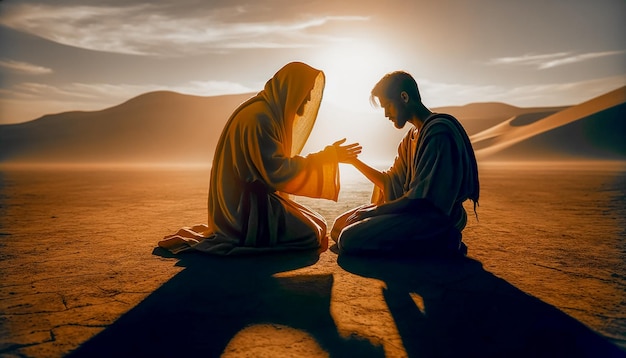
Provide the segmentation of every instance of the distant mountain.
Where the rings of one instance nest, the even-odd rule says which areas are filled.
[[[18,124],[0,125],[0,162],[53,163],[71,162],[76,163],[102,162],[107,163],[134,162],[197,163],[210,164],[217,141],[225,123],[235,108],[254,94],[244,94],[207,97],[186,95],[173,92],[159,91],[143,94],[111,108],[90,112],[68,112],[45,116],[32,121]],[[567,158],[626,159],[624,136],[626,132],[626,86],[576,106],[566,107],[521,108],[501,103],[476,103],[463,106],[433,108],[433,111],[453,114],[461,121],[470,136],[479,160],[526,160]],[[364,146],[364,154],[390,165],[395,155],[398,143],[408,127],[401,131],[394,129],[379,112],[358,119],[367,130],[357,129],[343,119],[354,115],[325,103],[304,153],[317,150],[330,143],[329,138],[339,139],[351,135]]]
[[[495,126],[470,137],[479,160],[542,160],[589,159],[626,160],[626,88],[625,86],[575,106],[570,107],[552,114],[545,112],[528,113],[515,116]]]
[[[541,118],[568,108],[568,106],[555,107],[521,108],[503,103],[493,102],[487,102],[483,103],[473,103],[462,106],[453,106],[433,108],[433,112],[448,113],[459,119],[462,123],[466,131],[470,136],[499,124],[513,117],[525,115],[529,115]]]
[[[157,91],[138,96],[117,106],[95,112],[68,112],[44,116],[30,122],[0,126],[0,161],[9,162],[178,162],[198,162],[209,163],[212,159],[212,151],[224,125],[233,110],[253,94],[246,94],[205,97],[186,95],[173,92]]]

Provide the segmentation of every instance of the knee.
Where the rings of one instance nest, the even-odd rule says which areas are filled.
[[[355,253],[361,251],[361,246],[359,243],[359,238],[352,226],[345,228],[339,233],[337,240],[337,246],[339,250],[339,253]]]
[[[341,234],[344,228],[344,227],[338,224],[337,220],[336,220],[333,225],[330,232],[330,236],[332,240],[336,243],[338,243],[339,237]]]

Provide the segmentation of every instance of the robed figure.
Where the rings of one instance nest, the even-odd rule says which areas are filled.
[[[265,85],[264,89],[238,107],[227,121],[216,148],[212,165],[208,198],[208,224],[183,229],[159,242],[160,246],[175,252],[191,249],[221,255],[245,254],[269,251],[314,249],[326,244],[327,223],[321,215],[291,199],[290,195],[337,200],[340,187],[338,163],[356,155],[361,149],[355,144],[342,146],[340,141],[328,146],[322,151],[304,156],[300,155],[314,125],[321,102],[325,81],[324,73],[302,62],[292,62],[280,69]]]

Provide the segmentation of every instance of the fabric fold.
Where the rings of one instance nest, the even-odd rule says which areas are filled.
[[[292,62],[280,69],[265,85],[264,89],[236,109],[225,125],[216,148],[212,165],[208,197],[208,221],[206,232],[190,234],[192,241],[168,236],[158,244],[163,248],[180,250],[181,245],[186,245],[195,250],[221,255],[230,255],[279,250],[317,249],[325,238],[327,225],[323,217],[312,210],[290,199],[290,195],[337,200],[340,187],[337,155],[332,145],[322,151],[304,156],[300,155],[314,125],[321,103],[325,80],[324,73],[301,62]]]

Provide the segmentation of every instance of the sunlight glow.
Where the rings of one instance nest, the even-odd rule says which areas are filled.
[[[382,76],[391,70],[389,66],[393,63],[389,58],[388,52],[373,39],[355,39],[337,42],[321,51],[316,62],[319,68],[326,73],[326,82],[325,99],[343,108],[358,112],[371,110],[369,99],[371,89]]]
[[[312,336],[304,331],[287,326],[276,324],[256,324],[247,327],[237,333],[231,340],[221,356],[224,358],[228,357],[253,356],[274,356],[278,357],[291,356],[317,356],[321,357],[328,356],[328,353],[323,350]]]
[[[309,141],[308,148],[317,150],[328,144],[345,137],[350,142],[358,141],[372,149],[367,140],[376,134],[381,125],[393,133],[393,127],[386,124],[382,110],[371,105],[369,99],[371,90],[378,80],[386,73],[396,69],[394,65],[393,54],[383,46],[384,42],[374,37],[362,36],[352,37],[350,41],[341,40],[319,50],[310,63],[324,72],[326,76],[326,84],[324,96],[317,121]]]
[[[419,294],[412,292],[410,294],[411,299],[412,299],[416,306],[420,311],[421,313],[425,315],[426,313],[425,307],[424,300]]]

